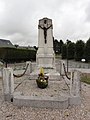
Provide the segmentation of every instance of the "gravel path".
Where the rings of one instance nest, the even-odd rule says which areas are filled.
[[[69,108],[64,110],[58,109],[52,109],[40,108],[24,107],[19,107],[15,106],[11,103],[6,102],[3,100],[2,91],[2,81],[0,78],[0,120],[90,120],[90,85],[84,84],[86,83],[82,83],[82,95],[81,93],[82,100],[82,104],[80,106],[76,106],[70,107]]]

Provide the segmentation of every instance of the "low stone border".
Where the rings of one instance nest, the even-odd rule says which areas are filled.
[[[44,97],[32,96],[24,96],[19,94],[21,93],[18,92],[16,93],[14,93],[13,100],[13,104],[20,107],[24,106],[29,107],[45,108],[54,108],[65,109],[69,107],[69,106],[76,105],[80,105],[81,103],[81,98],[76,96],[70,97],[72,96],[66,97],[67,96],[63,97],[65,96],[55,97],[57,98],[53,97],[51,97],[47,96],[49,97],[46,97],[42,96]]]
[[[69,107],[67,106],[78,105],[81,103],[80,94],[81,85],[80,82],[80,72],[75,70],[74,69],[71,73],[71,78],[69,83],[70,87],[69,85],[70,91],[70,95],[58,95],[57,97],[53,96],[55,97],[47,96],[31,96],[33,95],[29,96],[25,96],[19,93],[15,93],[14,88],[14,84],[13,69],[8,67],[9,68],[4,68],[3,71],[3,91],[4,99],[5,101],[9,101],[13,102],[13,104],[21,107],[22,106],[38,107],[45,108],[58,108],[65,109]],[[53,72],[51,75],[53,76]]]
[[[42,96],[44,97],[32,96],[23,96],[19,94],[14,94],[13,99],[13,104],[19,106],[19,107],[24,106],[31,107],[46,108],[57,108],[64,109],[68,108],[69,104],[68,97],[63,97],[61,96],[57,98],[51,97],[46,97]]]

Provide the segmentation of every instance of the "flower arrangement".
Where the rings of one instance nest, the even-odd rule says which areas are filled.
[[[38,87],[43,89],[47,87],[48,85],[48,76],[45,76],[44,73],[44,69],[42,67],[40,70],[40,74],[38,75],[38,79],[36,79],[37,85]]]

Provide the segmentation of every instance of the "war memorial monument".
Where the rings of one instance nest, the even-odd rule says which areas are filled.
[[[33,107],[50,108],[57,108],[64,109],[69,107],[67,106],[77,105],[81,104],[80,91],[80,72],[76,70],[72,70],[70,73],[69,79],[67,76],[65,70],[65,66],[63,62],[61,60],[59,65],[58,65],[60,69],[58,71],[57,69],[55,61],[55,54],[53,48],[53,26],[52,19],[46,18],[47,17],[44,18],[39,20],[38,29],[38,50],[36,56],[36,62],[34,65],[32,62],[28,61],[26,63],[26,68],[23,74],[21,74],[21,75],[14,71],[12,67],[3,68],[3,90],[4,100],[7,101],[12,102],[12,104],[19,106],[29,106]],[[48,76],[48,85],[46,88],[42,89],[37,86],[36,80],[40,74],[40,72],[41,72],[43,76]],[[22,82],[17,85],[16,87],[15,82],[16,80],[17,82],[18,77],[22,77]],[[40,82],[44,81],[42,80],[42,78]]]

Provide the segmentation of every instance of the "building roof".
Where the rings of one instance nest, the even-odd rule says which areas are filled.
[[[14,45],[9,41],[11,40],[0,39],[0,47],[14,47]]]

